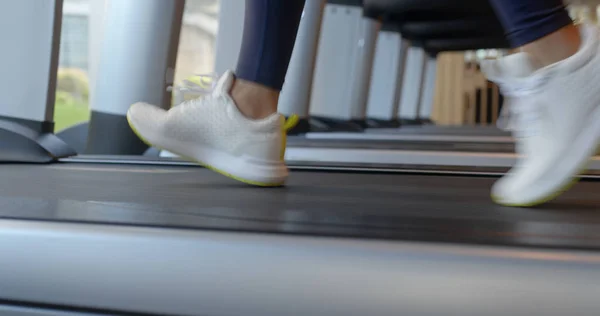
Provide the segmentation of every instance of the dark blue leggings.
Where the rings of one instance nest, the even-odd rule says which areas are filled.
[[[254,82],[278,90],[282,88],[295,41],[305,0],[246,0],[245,16],[243,38],[236,73],[238,78]],[[518,47],[534,41],[558,30],[572,23],[562,0],[490,0],[503,24],[506,31],[506,35],[513,46]]]
[[[573,23],[563,3],[563,0],[490,0],[505,29],[507,38],[513,47],[519,47],[546,36],[568,25]]]
[[[278,90],[282,88],[294,45],[299,24],[304,6],[305,0],[246,0],[244,28],[242,44],[236,71],[236,77],[242,79],[250,81]]]

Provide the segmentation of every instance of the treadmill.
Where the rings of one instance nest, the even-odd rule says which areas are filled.
[[[448,173],[422,173],[398,170],[343,170],[318,166],[294,168],[287,187],[264,189],[246,186],[201,168],[163,159],[105,157],[105,163],[85,162],[85,156],[48,165],[10,164],[1,169],[0,248],[4,254],[0,271],[0,310],[23,316],[43,312],[67,316],[67,311],[82,315],[350,315],[442,314],[489,315],[537,313],[542,310],[551,315],[564,314],[567,309],[583,316],[596,313],[598,286],[594,280],[600,276],[600,247],[597,176],[587,176],[572,190],[553,202],[533,210],[495,206],[487,195],[495,175]]]
[[[21,316],[162,315],[345,315],[533,315],[597,315],[600,269],[600,216],[598,212],[598,176],[588,171],[575,188],[548,205],[533,209],[508,208],[492,204],[487,196],[490,185],[503,171],[479,170],[418,159],[393,164],[329,162],[320,155],[288,157],[292,173],[287,187],[265,189],[244,185],[177,158],[156,158],[137,155],[79,155],[52,132],[51,117],[54,80],[52,75],[29,86],[0,86],[4,107],[0,108],[0,254],[0,314]],[[60,21],[60,1],[25,1],[0,3],[0,13],[11,13],[15,6],[37,15],[25,21],[17,16],[10,23],[40,23],[38,37],[50,37]],[[17,55],[46,61],[44,68],[55,74],[57,42],[24,37],[46,47]],[[18,82],[41,65],[29,62],[30,71],[8,67],[5,74]],[[171,18],[174,2],[148,1],[148,7]],[[0,34],[9,42],[22,28],[16,27]],[[18,94],[30,98],[18,106],[13,102]]]

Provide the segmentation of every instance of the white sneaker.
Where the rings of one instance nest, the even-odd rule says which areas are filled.
[[[518,54],[495,61],[482,62],[482,69],[491,80],[497,82],[508,100],[505,106],[510,112],[510,120],[508,128],[512,130],[517,142],[517,153],[521,156],[516,164],[507,175],[497,182],[492,189],[492,197],[497,203],[512,206],[531,206],[547,202],[565,191],[574,183],[578,174],[584,170],[588,161],[595,153],[600,142],[600,77],[600,43],[598,29],[594,26],[582,26],[582,46],[576,54],[556,64],[537,70],[527,61],[528,57],[524,54]]]
[[[261,120],[253,120],[246,117],[240,112],[229,94],[234,78],[233,73],[229,71],[221,77],[212,93],[200,98],[184,102],[167,111],[158,107],[144,103],[137,103],[131,106],[127,114],[130,126],[141,139],[150,145],[187,158],[224,175],[249,184],[264,186],[278,186],[283,184],[288,176],[288,170],[284,162],[286,135],[286,125],[285,118],[277,113]]]

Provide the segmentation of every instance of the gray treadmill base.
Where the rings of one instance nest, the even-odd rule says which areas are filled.
[[[32,302],[51,302],[64,308],[63,313],[13,315],[18,316],[167,315],[328,316],[368,315],[373,316],[421,315],[499,316],[564,315],[597,316],[599,286],[593,280],[600,279],[600,256],[593,252],[501,248],[328,238],[292,237],[268,234],[235,233],[28,221],[0,220],[0,250],[4,254],[1,284],[3,297]],[[79,307],[93,307],[98,313],[72,314]]]
[[[119,115],[97,111],[91,111],[89,126],[89,132],[85,154],[125,155],[142,155],[149,147],[139,139],[131,129],[127,120],[126,115]]]
[[[350,148],[333,148],[287,147],[285,155],[286,163],[293,164],[316,163],[327,166],[334,166],[339,164],[361,166],[400,166],[429,167],[433,166],[479,168],[511,168],[516,162],[518,157],[515,153],[499,152],[453,151],[413,150],[398,150]],[[600,156],[595,156],[590,159],[587,169],[595,174],[600,170]],[[168,158],[179,158],[175,154],[162,150],[159,157]]]
[[[0,121],[0,162],[42,163],[46,163],[55,161],[59,159],[77,155],[76,151],[50,131],[41,128],[37,130],[16,120],[12,120],[7,118],[2,118]],[[43,126],[48,124],[39,123]]]
[[[427,125],[420,126],[404,126],[399,128],[383,129],[369,129],[365,130],[366,133],[381,134],[392,134],[415,135],[433,135],[456,136],[500,136],[509,137],[511,136],[510,132],[504,131],[494,126],[449,126]]]
[[[599,233],[600,217],[596,211],[598,182],[586,181],[548,205],[532,210],[495,206],[489,200],[489,188],[494,178],[453,176],[445,177],[346,173],[294,172],[286,188],[262,189],[246,186],[201,168],[96,165],[81,163],[67,163],[45,166],[12,165],[1,169],[0,251],[3,255],[0,273],[0,304],[15,302],[50,304],[58,310],[80,311],[93,307],[101,315],[147,315],[350,316],[443,315],[478,316],[532,315],[559,316],[570,315],[597,316],[599,284],[591,281],[600,279]],[[481,246],[489,242],[511,245]]]
[[[491,168],[500,167],[504,168],[513,166],[518,158],[516,154],[508,153],[473,152],[441,151],[401,150],[382,150],[374,149],[370,150],[346,148],[288,148],[285,155],[286,161],[293,162],[317,162],[325,165],[332,164],[375,165],[388,165],[437,166],[460,167],[478,167]],[[587,169],[594,171],[600,170],[600,156],[596,156],[591,158]]]
[[[75,151],[81,154],[85,152],[86,147],[88,138],[89,122],[83,122],[67,128],[56,133],[57,136],[72,147]]]
[[[514,139],[509,136],[484,136],[462,135],[456,135],[436,133],[422,133],[424,134],[416,133],[309,133],[305,135],[307,139],[324,140],[352,140],[363,141],[367,140],[378,141],[396,141],[403,142],[407,141],[436,142],[447,142],[470,143],[513,143]]]
[[[65,129],[57,133],[57,136],[63,140],[78,152],[78,153],[83,154],[86,150],[88,138],[89,122],[84,122]],[[143,156],[148,157],[160,157],[160,150],[153,147],[151,147],[144,151]]]
[[[144,153],[143,156],[146,157],[152,157],[156,158],[161,156],[161,150],[157,148],[153,147],[149,147]]]

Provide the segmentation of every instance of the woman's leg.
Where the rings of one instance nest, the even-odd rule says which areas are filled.
[[[247,0],[246,3],[243,39],[236,72],[236,80],[233,86],[231,93],[241,112],[252,118],[262,118],[276,112],[279,94],[284,81],[294,45],[305,0]]]
[[[520,52],[498,60],[482,62],[482,69],[489,79],[498,83],[505,97],[505,107],[510,110],[509,126],[515,136],[519,155],[517,167],[495,184],[492,193],[494,200],[502,204],[516,206],[531,206],[548,201],[566,190],[594,153],[600,140],[600,91],[596,83],[600,80],[600,44],[597,27],[592,25],[574,26],[561,0],[490,0],[505,28],[508,39]]]
[[[254,185],[271,186],[283,184],[289,174],[283,159],[285,148],[285,118],[276,112],[279,94],[287,71],[304,5],[304,0],[247,0],[243,38],[237,70],[227,72],[221,76],[213,92],[197,99],[188,101],[174,107],[168,111],[143,103],[133,104],[128,113],[128,119],[133,130],[149,144],[192,159],[231,178]]]
[[[507,38],[514,47],[530,54],[541,67],[546,66],[566,58],[574,54],[579,48],[581,42],[579,31],[571,19],[562,0],[490,0],[496,11],[505,29]]]

